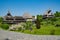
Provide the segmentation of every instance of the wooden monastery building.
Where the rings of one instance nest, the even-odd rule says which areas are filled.
[[[26,13],[22,16],[12,16],[10,12],[8,10],[7,16],[6,14],[3,18],[3,23],[12,24],[16,24],[22,22],[30,21],[35,22],[35,16],[29,15],[31,14]]]

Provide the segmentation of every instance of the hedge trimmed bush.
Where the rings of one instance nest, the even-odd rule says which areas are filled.
[[[3,24],[2,23],[1,28],[7,30],[9,27],[9,25],[7,24]]]

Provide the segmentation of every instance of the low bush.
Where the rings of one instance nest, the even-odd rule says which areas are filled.
[[[55,30],[51,30],[51,33],[49,34],[54,35],[55,34]]]
[[[1,28],[7,30],[9,27],[9,25],[7,24],[3,24],[2,23]]]

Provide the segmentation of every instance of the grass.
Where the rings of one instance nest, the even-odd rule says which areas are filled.
[[[26,30],[22,33],[32,34],[37,35],[60,35],[60,27],[56,27],[53,25],[42,25],[40,29],[36,29],[35,26],[32,31],[28,30]],[[53,32],[53,30],[54,30],[54,31]],[[51,34],[52,33],[54,34]]]

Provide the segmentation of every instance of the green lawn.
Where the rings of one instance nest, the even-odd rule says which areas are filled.
[[[25,30],[23,33],[31,34],[42,35],[60,35],[60,27],[56,27],[53,25],[42,25],[40,29],[36,29],[34,26],[32,31],[28,30]],[[53,33],[54,34],[52,34],[52,33]]]

